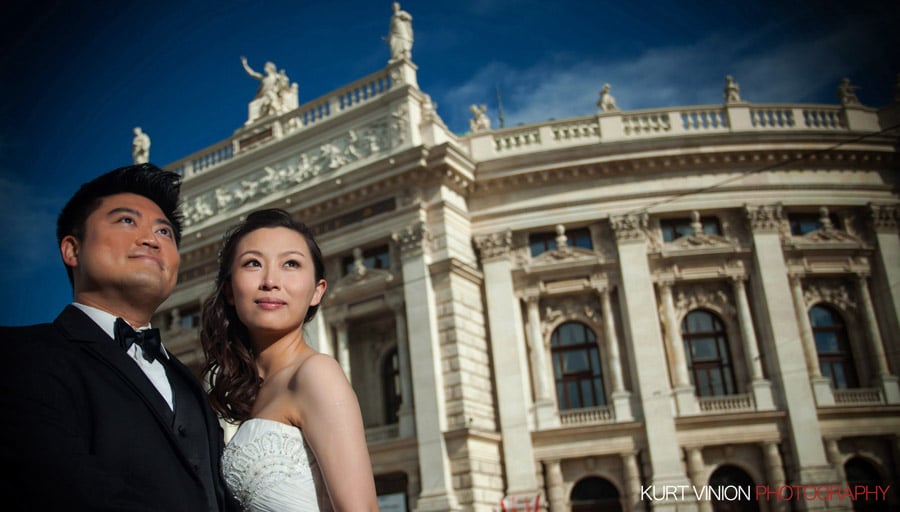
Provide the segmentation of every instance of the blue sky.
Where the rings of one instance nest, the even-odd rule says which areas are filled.
[[[103,172],[131,162],[132,127],[139,126],[152,137],[151,161],[162,166],[224,139],[243,124],[258,82],[244,74],[239,58],[243,54],[257,71],[270,59],[298,83],[301,104],[385,67],[389,54],[385,38],[391,13],[391,0],[303,1],[234,0],[206,1],[16,1],[6,2],[0,26],[0,215],[4,229],[0,230],[0,325],[19,325],[51,320],[72,299],[54,237],[56,215],[78,185]],[[483,102],[497,127],[496,88],[501,88],[506,126],[593,113],[601,85],[608,81],[621,109],[721,103],[724,76],[731,73],[740,84],[743,99],[753,102],[836,103],[835,88],[843,75],[851,78],[864,105],[877,107],[889,104],[900,63],[900,16],[892,1],[758,1],[754,2],[547,0],[406,0],[401,6],[412,15],[416,41],[412,52],[421,88],[437,102],[439,114],[455,133],[466,132],[470,104]]]

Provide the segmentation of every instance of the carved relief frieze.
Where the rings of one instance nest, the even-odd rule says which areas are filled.
[[[710,309],[730,318],[734,316],[736,312],[731,297],[731,288],[723,280],[679,287],[674,291],[676,314],[677,318],[683,318],[689,311],[700,308]]]
[[[402,143],[403,137],[395,133],[397,123],[404,122],[395,118],[390,122],[385,119],[357,129],[352,129],[313,148],[280,162],[272,164],[243,176],[238,180],[220,186],[215,189],[184,198],[183,207],[185,227],[189,227],[215,215],[229,212],[247,203],[280,191],[287,191],[322,174],[335,171],[343,166],[389,150]]]
[[[857,303],[855,295],[851,290],[853,289],[846,280],[838,279],[818,279],[812,281],[803,283],[803,297],[807,307],[808,308],[818,303],[827,303],[835,306],[844,311],[855,311],[857,307]]]
[[[581,298],[571,297],[556,299],[545,298],[541,301],[544,306],[544,311],[541,327],[544,339],[548,339],[552,330],[562,323],[569,321],[580,321],[590,323],[596,326],[601,324],[601,314],[597,306],[597,301],[586,300],[591,295],[586,295]]]

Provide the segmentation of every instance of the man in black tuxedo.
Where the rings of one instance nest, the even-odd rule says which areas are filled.
[[[204,390],[192,373],[160,344],[157,329],[149,329],[151,315],[171,293],[178,277],[181,218],[177,209],[180,177],[148,163],[116,169],[83,185],[62,209],[57,226],[58,245],[74,291],[74,303],[66,307],[53,323],[21,327],[0,327],[0,460],[7,476],[0,479],[0,507],[4,510],[54,511],[58,510],[186,512],[238,510],[220,474],[223,432],[207,402]],[[23,300],[40,300],[40,290],[23,290]]]

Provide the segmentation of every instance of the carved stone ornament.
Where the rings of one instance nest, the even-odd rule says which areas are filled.
[[[818,229],[798,237],[793,237],[795,243],[817,244],[838,243],[863,243],[859,239],[843,230],[836,228],[831,221],[828,210],[825,206],[820,209],[820,216],[819,221],[822,226]]]
[[[693,232],[689,235],[681,237],[665,245],[667,249],[685,250],[705,248],[716,248],[721,247],[736,248],[737,243],[721,236],[707,233],[703,230],[703,226],[700,220],[700,215],[698,211],[693,211],[691,214]]]
[[[574,298],[564,298],[566,299],[548,300],[544,313],[541,327],[544,339],[549,339],[550,332],[563,322],[570,321],[584,321],[597,325],[601,325],[601,316],[599,311],[594,307],[582,300]]]
[[[392,238],[399,246],[403,257],[414,255],[418,253],[427,251],[432,238],[431,234],[422,220],[409,225],[406,229],[393,234]]]
[[[735,309],[731,301],[731,297],[727,288],[720,282],[717,282],[681,288],[677,291],[675,301],[676,314],[678,318],[683,318],[689,311],[700,308],[709,309],[718,312],[727,317],[733,317],[735,314]]]
[[[476,246],[480,252],[483,260],[493,259],[508,256],[512,245],[512,233],[510,229],[505,231],[475,237],[475,242]]]
[[[869,207],[872,224],[875,231],[881,233],[892,233],[896,234],[898,230],[898,221],[897,223],[898,212],[897,207],[890,205],[880,205],[870,204]]]
[[[646,239],[646,233],[649,221],[647,213],[640,213],[636,214],[628,214],[621,216],[611,217],[610,222],[616,237],[617,241],[637,241]]]
[[[814,282],[803,285],[803,296],[807,309],[818,303],[825,303],[833,305],[844,311],[852,311],[856,310],[857,306],[856,300],[851,295],[845,282],[838,280],[818,280]]]
[[[189,227],[215,215],[233,210],[251,201],[260,199],[276,192],[294,188],[320,175],[334,171],[343,166],[392,149],[396,136],[392,134],[388,120],[384,119],[358,129],[351,130],[320,145],[288,159],[265,167],[215,189],[185,198],[183,203],[184,225]]]
[[[745,206],[745,211],[753,232],[782,232],[784,221],[785,220],[781,204],[774,205],[751,206],[749,205]]]

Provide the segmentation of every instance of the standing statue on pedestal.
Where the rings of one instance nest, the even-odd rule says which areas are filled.
[[[731,75],[727,75],[725,79],[726,84],[724,90],[724,97],[726,104],[739,103],[741,102],[740,93],[740,89],[738,84]]]
[[[394,13],[391,18],[390,22],[389,41],[391,56],[390,62],[403,59],[411,59],[411,51],[413,44],[412,16],[408,12],[401,10],[399,2],[394,2],[392,6]]]
[[[247,74],[260,81],[255,98],[249,105],[248,124],[257,119],[270,115],[275,115],[287,112],[298,106],[298,87],[296,83],[291,84],[284,70],[278,71],[276,65],[270,61],[266,62],[264,66],[264,74],[257,72],[250,67],[246,58],[241,56],[241,62]]]
[[[474,117],[469,121],[471,133],[476,133],[491,129],[490,128],[490,120],[486,114],[487,105],[482,105],[479,106],[474,104],[469,107]]]
[[[151,142],[149,136],[139,127],[134,127],[134,137],[132,143],[132,149],[133,163],[137,164],[149,163],[149,153]]]
[[[850,79],[845,77],[841,81],[837,89],[837,96],[843,106],[860,105],[860,102],[855,92],[858,87],[850,84]]]
[[[600,98],[596,106],[600,108],[601,111],[614,111],[618,110],[615,99],[610,93],[611,87],[609,83],[605,83],[602,87],[600,94]]]

